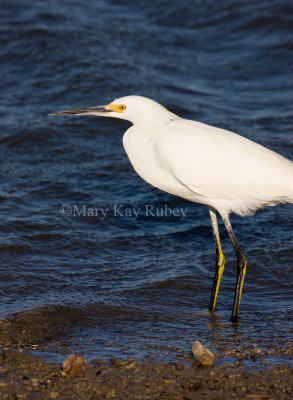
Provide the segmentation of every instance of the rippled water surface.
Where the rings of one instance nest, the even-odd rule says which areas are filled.
[[[1,317],[7,317],[23,311],[44,320],[53,333],[46,358],[58,358],[58,352],[79,352],[91,358],[112,356],[169,359],[190,354],[190,344],[197,338],[223,356],[232,357],[251,348],[260,349],[270,354],[269,362],[287,361],[285,355],[292,339],[292,296],[293,222],[291,205],[268,208],[249,218],[231,217],[235,232],[249,262],[241,305],[241,317],[237,326],[229,322],[233,301],[236,273],[233,249],[222,226],[221,233],[227,263],[219,294],[216,315],[211,315],[207,310],[214,272],[215,252],[207,207],[192,204],[157,190],[141,180],[132,169],[122,146],[122,135],[129,125],[126,121],[94,118],[53,118],[46,114],[60,109],[105,104],[123,95],[138,94],[153,98],[181,116],[238,132],[292,159],[293,149],[292,119],[292,8],[289,1],[164,1],[67,0],[35,1],[1,1],[0,50],[2,78],[0,82],[1,102],[0,174],[1,180],[0,262]],[[173,215],[175,209],[187,209],[185,217]],[[159,216],[148,215],[145,207],[153,207]],[[52,328],[63,324],[62,336]],[[166,207],[173,212],[166,216]]]

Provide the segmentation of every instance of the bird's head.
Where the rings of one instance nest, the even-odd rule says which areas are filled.
[[[145,124],[150,120],[164,120],[167,118],[172,119],[173,114],[161,105],[153,100],[145,97],[131,95],[133,96],[128,96],[119,98],[107,105],[63,110],[51,114],[49,115],[62,116],[70,116],[74,115],[83,116],[85,115],[102,116],[118,118],[127,120],[135,124]]]

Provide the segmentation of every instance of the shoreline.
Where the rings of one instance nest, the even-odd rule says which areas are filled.
[[[21,313],[6,319],[0,320],[0,400],[7,400],[100,400],[104,399],[131,400],[153,400],[157,399],[188,400],[248,399],[259,400],[291,399],[293,394],[292,382],[293,372],[293,364],[289,362],[293,352],[290,342],[285,348],[274,347],[267,352],[246,344],[219,349],[212,349],[216,357],[215,366],[201,367],[192,356],[192,352],[183,354],[174,361],[148,359],[118,359],[114,348],[111,360],[94,359],[88,364],[84,361],[82,373],[76,378],[61,375],[61,363],[44,361],[46,348],[58,347],[57,342],[66,335],[67,329],[81,316],[74,313],[68,323],[51,309],[51,315],[46,308],[46,312]],[[281,356],[290,356],[286,365],[271,365],[264,360],[268,356]],[[69,347],[63,352],[63,360],[73,350]]]
[[[287,365],[282,365],[255,370],[245,368],[243,364],[225,365],[206,367],[199,366],[196,362],[188,364],[181,361],[174,362],[154,361],[143,362],[135,359],[119,360],[112,357],[110,361],[100,360],[93,360],[85,369],[84,377],[73,378],[61,375],[61,366],[56,363],[45,363],[41,357],[37,357],[22,350],[5,349],[0,352],[0,400],[20,400],[33,399],[48,400],[55,399],[66,400],[77,399],[82,400],[123,399],[151,399],[193,400],[200,399],[251,399],[255,400],[266,399],[291,399],[293,391],[292,384],[293,368]]]

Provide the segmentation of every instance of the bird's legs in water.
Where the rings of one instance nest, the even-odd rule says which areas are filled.
[[[233,304],[232,320],[233,322],[237,320],[238,316],[239,309],[242,291],[244,279],[246,272],[247,261],[241,250],[237,241],[234,233],[228,216],[222,216],[223,220],[229,236],[233,244],[234,248],[237,258],[237,278],[235,290],[234,305]]]
[[[216,261],[215,274],[213,284],[210,301],[209,306],[209,311],[214,311],[215,309],[217,297],[221,280],[225,265],[225,258],[221,246],[218,226],[216,212],[210,209],[209,210],[214,238],[216,246]]]

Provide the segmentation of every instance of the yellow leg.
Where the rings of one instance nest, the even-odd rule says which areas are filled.
[[[214,280],[211,295],[209,306],[210,311],[214,311],[215,309],[217,297],[222,276],[224,271],[225,263],[225,258],[221,247],[220,238],[217,221],[216,213],[213,210],[209,209],[211,220],[216,248],[216,266]]]

